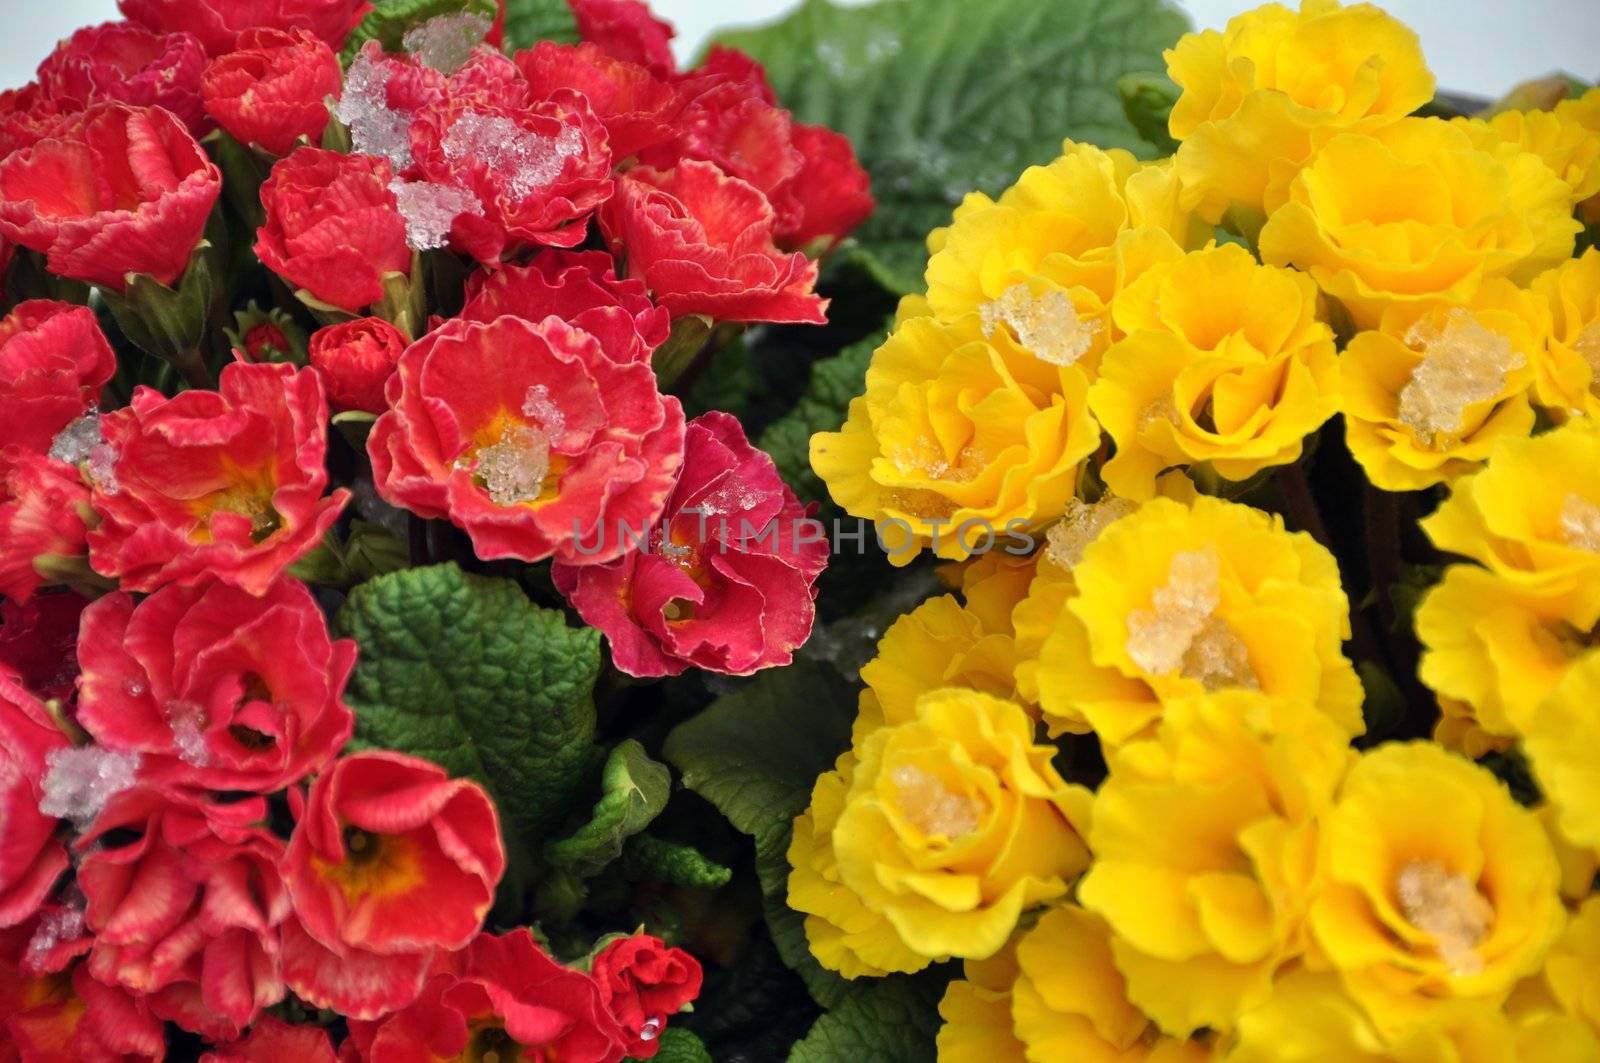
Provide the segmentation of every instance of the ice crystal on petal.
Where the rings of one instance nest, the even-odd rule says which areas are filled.
[[[901,764],[892,771],[891,778],[897,790],[895,805],[904,818],[925,834],[940,835],[953,840],[972,833],[979,827],[984,810],[975,799],[950,792],[938,777],[915,766]]]
[[[468,12],[459,12],[434,17],[409,30],[403,37],[403,48],[424,65],[448,75],[456,72],[471,56],[475,48],[484,41],[492,26],[491,20],[481,15]]]
[[[1587,324],[1579,334],[1574,345],[1576,351],[1590,367],[1591,373],[1590,389],[1600,396],[1600,319]]]
[[[95,447],[102,445],[100,419],[97,413],[92,411],[71,421],[52,440],[48,453],[51,459],[74,465],[87,461]]]
[[[173,699],[166,703],[164,712],[178,750],[180,759],[191,766],[204,767],[209,763],[210,755],[205,739],[207,716],[205,708],[197,702],[185,699]]]
[[[735,477],[731,473],[724,475],[715,488],[702,497],[696,508],[710,522],[712,518],[743,515],[747,513],[765,497],[764,493]]]
[[[665,1024],[664,1018],[658,1015],[652,1015],[642,1024],[638,1034],[639,1039],[645,1041],[651,1041],[658,1037],[662,1028]]]
[[[980,313],[984,334],[990,336],[1003,324],[1009,326],[1019,343],[1041,361],[1061,366],[1073,365],[1088,352],[1101,325],[1099,321],[1082,321],[1067,293],[1053,288],[1036,297],[1026,283],[1018,283],[1007,288],[999,298],[980,306]]]
[[[115,467],[118,455],[116,449],[106,442],[99,442],[90,449],[85,467],[86,472],[94,487],[106,495],[117,495],[120,491],[120,486]]]
[[[397,180],[389,186],[396,196],[398,209],[406,221],[407,244],[415,250],[429,250],[445,246],[455,219],[462,214],[477,216],[482,214],[482,205],[471,191],[453,186],[434,182],[406,182]]]
[[[1207,618],[1186,649],[1180,669],[1181,676],[1199,681],[1208,692],[1228,687],[1260,688],[1249,659],[1248,649],[1225,621],[1213,616]]]
[[[76,941],[85,935],[85,910],[80,903],[43,913],[28,943],[25,962],[31,966],[36,966],[44,961],[48,954],[60,944]]]
[[[561,408],[554,403],[547,386],[540,384],[530,386],[525,394],[521,412],[528,417],[548,436],[553,439],[563,435],[566,430],[565,416]]]
[[[1396,888],[1403,916],[1415,927],[1433,936],[1437,952],[1457,976],[1470,976],[1482,971],[1484,962],[1475,950],[1487,935],[1492,925],[1495,913],[1492,905],[1465,875],[1451,872],[1437,860],[1420,859],[1409,862],[1401,868],[1396,880]]]
[[[98,815],[109,799],[135,784],[141,758],[138,753],[113,750],[93,745],[52,750],[46,757],[47,772],[43,781],[40,810],[44,815],[70,820],[80,829],[86,828]]]
[[[1467,406],[1496,398],[1504,389],[1507,374],[1525,366],[1525,358],[1512,348],[1510,339],[1485,327],[1472,313],[1462,308],[1451,309],[1442,328],[1425,319],[1414,324],[1405,335],[1405,342],[1425,355],[1399,393],[1398,420],[1431,445],[1437,436],[1458,433],[1463,430]]]
[[[1563,537],[1567,545],[1600,554],[1600,504],[1575,493],[1569,493],[1564,501],[1560,515]]]
[[[1179,418],[1179,410],[1175,399],[1171,393],[1167,392],[1158,397],[1140,411],[1137,424],[1137,429],[1142,430],[1159,421],[1163,421],[1176,425]]]
[[[524,129],[509,117],[468,111],[455,120],[446,133],[442,143],[446,158],[453,163],[476,162],[503,179],[507,197],[514,203],[524,199],[536,190],[545,187],[559,177],[568,159],[580,154],[584,146],[581,131],[567,124],[556,137],[540,135]]]
[[[1153,592],[1150,609],[1136,610],[1128,615],[1126,649],[1136,666],[1153,675],[1178,675],[1200,682],[1208,691],[1227,686],[1257,687],[1259,683],[1249,663],[1247,649],[1224,620],[1213,616],[1220,603],[1220,561],[1214,546],[1208,546],[1201,550],[1177,552],[1170,562],[1167,583]]]
[[[1069,500],[1061,520],[1048,530],[1045,555],[1048,560],[1069,571],[1081,562],[1084,550],[1113,522],[1135,511],[1137,504],[1109,494],[1098,502],[1088,503],[1076,498]]]
[[[548,437],[537,429],[523,425],[507,426],[498,441],[478,450],[476,474],[482,481],[492,501],[501,506],[511,506],[536,500],[542,492],[544,481],[549,471],[550,450]]]
[[[333,115],[349,128],[354,152],[388,159],[396,173],[409,168],[413,162],[410,145],[411,113],[390,108],[387,93],[390,71],[378,64],[363,49],[348,68],[341,97],[334,108]]]

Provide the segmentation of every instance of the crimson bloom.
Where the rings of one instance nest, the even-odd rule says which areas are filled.
[[[670,313],[650,301],[644,284],[636,279],[617,279],[614,259],[603,252],[548,251],[535,257],[529,265],[476,273],[468,279],[466,303],[459,316],[466,320],[488,322],[506,314],[537,323],[552,315],[598,338],[606,355],[614,362],[643,361],[670,336]]]
[[[261,1010],[281,1000],[284,990],[278,971],[278,925],[289,915],[289,902],[278,868],[285,846],[258,823],[266,818],[265,799],[201,805],[159,788],[141,786],[115,795],[76,845],[83,853],[76,879],[87,900],[85,919],[95,936],[87,965],[95,978],[146,997],[155,1015],[215,1039],[235,1037]]]
[[[532,1058],[577,1063],[615,1063],[624,1056],[624,1036],[604,1006],[600,984],[583,972],[562,966],[539,947],[525,927],[501,936],[481,934],[468,947],[462,972],[435,974],[415,1003],[375,1024],[351,1024],[355,1058],[369,1063],[429,1063],[441,1059]]]
[[[21,451],[0,462],[0,594],[25,602],[45,580],[40,573],[40,565],[86,555],[88,529],[85,518],[90,515],[89,492],[75,467],[34,452]]]
[[[84,611],[79,636],[80,688],[77,721],[104,746],[140,752],[142,777],[158,784],[268,794],[321,769],[349,739],[354,719],[340,698],[357,655],[354,641],[330,641],[324,616],[304,583],[286,578],[273,583],[260,598],[217,581],[189,587],[167,585],[137,604],[126,593],[103,596]]]
[[[119,8],[127,19],[161,32],[188,31],[199,39],[209,55],[216,56],[238,49],[240,35],[253,28],[267,28],[283,30],[306,28],[334,48],[341,47],[349,33],[372,6],[366,0],[119,0]]]
[[[209,128],[200,97],[200,84],[207,57],[198,39],[186,32],[157,33],[134,23],[110,22],[79,29],[42,62],[36,75],[42,88],[54,99],[75,110],[97,100],[115,100],[137,106],[161,106],[177,115],[197,137]]]
[[[622,524],[642,530],[657,518],[682,460],[683,414],[677,399],[660,395],[648,361],[615,362],[597,337],[551,316],[538,323],[505,315],[486,323],[452,319],[407,349],[387,387],[389,410],[379,417],[367,442],[377,488],[384,500],[428,518],[446,518],[468,533],[480,558],[558,559],[576,564],[599,563],[619,555],[625,547]]]
[[[435,764],[395,752],[373,751],[344,756],[316,778],[282,865],[296,916],[284,930],[284,977],[300,997],[358,1019],[370,1019],[415,1000],[435,952],[462,949],[478,933],[505,867],[496,810],[488,795],[474,781],[451,779]]]
[[[637,0],[569,0],[582,39],[597,45],[613,56],[641,66],[662,79],[670,77],[676,70],[670,43],[675,34],[671,25],[655,16],[646,4]]]
[[[580,91],[607,130],[612,156],[619,161],[638,156],[647,149],[674,139],[678,133],[677,123],[689,95],[645,67],[614,56],[595,44],[585,43],[572,46],[544,40],[514,57],[526,81],[531,98],[544,98],[565,87]]]
[[[26,602],[0,595],[0,671],[14,670],[27,690],[42,700],[57,700],[70,709],[76,702],[76,682],[79,672],[76,654],[76,642],[82,610],[89,604],[80,594],[64,592],[36,594]]]
[[[239,35],[239,49],[218,57],[206,67],[201,86],[205,110],[228,133],[243,144],[254,144],[276,156],[288,155],[302,136],[318,142],[330,118],[325,98],[339,95],[343,73],[336,54],[328,44],[307,30],[250,29]]]
[[[617,193],[600,211],[601,228],[617,252],[626,256],[630,275],[642,277],[656,299],[676,316],[700,313],[718,320],[824,324],[827,302],[814,292],[818,266],[803,255],[781,253],[773,242],[774,210],[760,190],[706,162],[686,160],[667,172],[638,166],[621,177]]]
[[[702,968],[692,955],[679,948],[668,948],[661,939],[645,934],[638,934],[615,940],[596,956],[591,969],[608,1010],[629,1039],[626,1053],[631,1058],[651,1059],[660,1048],[659,1037],[669,1018],[698,996],[702,983]]]
[[[791,128],[791,141],[803,160],[799,171],[784,190],[793,201],[796,210],[792,220],[776,232],[780,247],[805,248],[815,244],[826,250],[834,246],[867,219],[876,207],[870,191],[870,177],[860,164],[847,137],[823,126],[794,123]]]
[[[222,1045],[200,1057],[200,1063],[337,1063],[337,1058],[326,1030],[321,1027],[289,1024],[269,1014],[264,1014],[256,1022],[247,1036],[228,1044]]]
[[[0,666],[0,824],[4,824],[4,836],[0,848],[0,927],[15,926],[36,915],[68,864],[67,852],[57,832],[58,820],[39,811],[47,755],[70,745],[37,698],[23,687],[20,675],[12,669]]]
[[[314,548],[336,519],[350,492],[340,489],[325,497],[328,477],[325,466],[327,408],[320,377],[285,364],[231,364],[223,368],[218,391],[189,390],[169,399],[149,388],[137,387],[129,406],[104,416],[101,434],[114,455],[110,475],[95,482],[90,501],[101,522],[89,535],[91,563],[99,573],[120,579],[124,590],[151,591],[165,583],[195,584],[211,576],[256,595],[265,594],[280,572]]]
[[[806,533],[804,509],[779,476],[769,456],[749,444],[736,418],[712,411],[689,423],[682,471],[661,516],[665,534],[656,533],[648,550],[634,550],[608,564],[577,566],[557,562],[552,573],[557,587],[586,622],[606,633],[617,668],[635,676],[677,675],[691,667],[738,675],[788,662],[810,633],[814,617],[814,582],[827,563],[827,543]]]
[[[266,221],[257,231],[255,253],[268,268],[327,305],[353,313],[384,298],[383,280],[387,274],[409,274],[413,254],[406,240],[406,224],[390,186],[395,176],[387,160],[365,155],[347,155],[304,145],[276,163],[260,191]]]
[[[1,1044],[12,1046],[25,1063],[153,1063],[166,1057],[165,1033],[160,1019],[153,1014],[148,1001],[121,987],[100,982],[92,976],[84,963],[67,972],[33,976],[0,962],[0,1032],[6,1035]]]
[[[378,414],[385,410],[384,388],[407,344],[406,336],[395,326],[380,318],[369,317],[325,327],[312,335],[309,346],[309,363],[323,377],[331,407],[338,412],[355,410]]]
[[[46,254],[50,272],[124,292],[128,275],[142,272],[169,286],[184,271],[221,189],[221,175],[178,118],[161,108],[136,108],[120,103],[99,103],[52,126],[43,139],[0,160],[0,233],[21,245]]]
[[[65,116],[75,112],[73,108],[51,98],[36,81],[20,88],[0,92],[0,159],[43,138]]]
[[[5,449],[13,445],[42,454],[48,451],[57,434],[96,401],[100,388],[116,373],[115,357],[90,308],[46,299],[20,302],[0,323],[0,377],[8,386],[0,398],[0,471],[6,466]]]

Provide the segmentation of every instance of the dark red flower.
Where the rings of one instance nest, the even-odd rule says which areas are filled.
[[[657,519],[682,457],[683,415],[677,399],[660,395],[648,361],[615,362],[597,337],[550,316],[539,323],[503,315],[489,322],[451,320],[406,350],[387,388],[388,410],[376,422],[367,443],[378,491],[385,500],[428,518],[446,518],[467,532],[479,557],[536,561],[553,556],[575,564],[600,563],[624,551],[623,524],[640,532]],[[634,332],[630,321],[619,356],[627,356]]]
[[[35,452],[16,450],[0,463],[0,594],[25,602],[45,581],[40,567],[87,555],[87,517],[92,516],[88,491],[76,467]]]
[[[288,155],[302,136],[318,143],[328,122],[327,96],[338,97],[342,83],[342,70],[337,56],[326,43],[304,28],[288,32],[271,29],[251,29],[240,35],[238,49],[213,60],[205,70],[201,88],[206,112],[233,137],[244,144],[254,144],[273,155]]]
[[[598,338],[608,358],[617,362],[644,361],[670,334],[670,315],[651,301],[641,280],[616,278],[614,259],[602,252],[549,251],[536,256],[529,265],[476,273],[468,279],[466,304],[459,316],[466,320],[488,322],[506,314],[537,323],[552,315]]]
[[[639,0],[567,0],[575,16],[580,36],[584,41],[594,43],[618,58],[644,67],[660,78],[668,78],[674,74],[676,67],[670,43],[675,34],[671,25],[653,15],[648,6]]]
[[[665,533],[656,532],[649,550],[633,550],[609,564],[578,567],[558,562],[552,571],[556,586],[586,621],[606,634],[617,668],[632,676],[677,675],[691,667],[739,675],[788,662],[810,633],[814,617],[814,582],[827,563],[827,544],[799,523],[806,514],[765,453],[749,445],[736,418],[713,411],[689,422],[682,471],[661,517]]]
[[[352,733],[353,717],[340,698],[357,654],[353,641],[331,641],[323,615],[304,583],[286,578],[272,584],[261,598],[215,581],[195,587],[166,586],[137,604],[125,593],[98,598],[83,614],[77,650],[82,671],[77,720],[102,745],[141,753],[141,777],[154,782],[202,789],[270,793],[322,769]]]
[[[673,140],[678,134],[677,122],[689,96],[641,65],[617,58],[596,44],[584,43],[572,47],[545,40],[514,57],[526,81],[531,98],[545,98],[565,87],[581,92],[608,132],[611,154],[619,162],[638,156],[648,148]]]
[[[0,670],[10,668],[18,674],[25,688],[42,700],[56,699],[70,708],[76,701],[76,681],[79,671],[76,655],[76,643],[81,614],[88,603],[81,595],[69,592],[36,594],[24,603],[0,595]]]
[[[296,915],[284,932],[284,977],[300,997],[357,1019],[370,1019],[415,1000],[436,951],[462,949],[478,932],[506,866],[495,806],[475,782],[450,778],[437,765],[395,752],[375,751],[346,755],[317,777],[282,864]]]
[[[200,1057],[200,1063],[338,1063],[328,1032],[322,1027],[289,1024],[270,1014],[264,1014],[256,1022],[247,1036],[216,1048]]]
[[[207,60],[199,39],[186,32],[157,33],[135,23],[111,22],[80,29],[60,44],[38,67],[37,78],[46,94],[73,111],[100,100],[114,100],[142,107],[161,106],[177,115],[197,137],[210,129],[200,97],[200,84]]]
[[[194,804],[171,792],[143,785],[115,795],[76,844],[82,854],[76,879],[87,900],[85,920],[95,935],[87,966],[96,979],[146,997],[155,1014],[213,1039],[234,1038],[262,1009],[282,999],[284,988],[278,972],[278,926],[289,914],[289,901],[278,869],[285,845],[259,824],[266,817],[265,799],[255,798],[223,804]]]
[[[160,1020],[153,1015],[148,1002],[123,988],[102,983],[90,975],[87,964],[81,964],[71,971],[35,977],[0,963],[0,1031],[7,1035],[0,1047],[11,1045],[24,1063],[153,1063],[166,1057],[165,1031]]]
[[[331,407],[337,412],[354,410],[378,414],[385,410],[384,388],[408,342],[398,328],[383,319],[370,317],[326,327],[312,334],[309,346],[310,365],[323,376]]]
[[[601,228],[617,252],[626,256],[630,276],[641,276],[655,298],[675,315],[702,314],[718,320],[823,324],[827,302],[814,292],[818,267],[802,254],[784,254],[773,243],[774,210],[760,191],[711,164],[687,159],[668,172],[638,166],[621,177],[617,193],[600,211]]]
[[[126,18],[161,32],[187,31],[198,37],[209,55],[216,56],[238,49],[240,35],[251,28],[267,28],[283,30],[306,29],[337,49],[371,6],[366,0],[119,0],[118,6]]]
[[[240,360],[248,362],[268,362],[282,360],[293,348],[279,325],[269,321],[264,321],[248,330],[241,338],[243,345],[242,353],[244,357]]]
[[[0,160],[0,233],[21,245],[46,254],[50,272],[123,292],[128,274],[143,273],[169,285],[184,271],[222,186],[220,172],[177,118],[161,108],[136,108],[120,103],[100,103],[51,127],[43,139]]]
[[[196,584],[212,576],[257,595],[265,593],[283,570],[316,547],[350,495],[343,488],[324,496],[328,479],[325,463],[327,408],[320,377],[282,364],[232,364],[222,368],[219,391],[189,390],[169,399],[152,389],[137,387],[129,406],[103,417],[101,432],[113,455],[108,475],[93,484],[92,505],[101,522],[89,535],[92,566],[100,573],[120,579],[124,590],[149,591],[169,582]]]
[[[365,155],[347,155],[305,145],[277,163],[260,189],[266,222],[257,231],[256,254],[267,267],[323,303],[353,313],[384,298],[383,278],[390,273],[409,274],[413,253],[406,241],[406,224],[390,186],[395,177],[388,161]]]
[[[23,686],[19,673],[0,665],[0,822],[3,826],[3,841],[0,845],[0,927],[15,926],[36,915],[68,864],[66,851],[57,829],[58,820],[40,811],[48,755],[71,744],[51,719],[44,705]]]
[[[669,1019],[698,996],[702,982],[702,968],[694,957],[680,948],[669,948],[658,938],[642,933],[614,941],[595,957],[591,971],[600,988],[603,1001],[628,1039],[627,1056],[642,1059],[652,1058],[660,1048],[659,1038]]]
[[[712,77],[737,87],[744,96],[756,98],[769,105],[776,106],[778,101],[762,64],[740,49],[714,43],[698,68],[679,79]]]
[[[780,246],[825,251],[833,247],[870,216],[875,207],[869,175],[859,163],[848,138],[826,127],[796,123],[791,128],[791,141],[803,158],[801,169],[781,192],[791,198],[798,209],[795,219],[774,233]]]
[[[97,401],[100,388],[116,373],[115,357],[92,310],[83,306],[47,300],[31,300],[20,303],[0,322],[0,379],[6,382],[6,391],[0,394],[0,476],[8,465],[7,449],[14,446],[40,454],[48,453],[56,436]]]

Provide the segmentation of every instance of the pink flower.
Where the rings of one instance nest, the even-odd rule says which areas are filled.
[[[200,97],[200,83],[207,59],[199,40],[187,32],[157,33],[133,23],[110,22],[78,30],[41,63],[36,77],[47,95],[72,110],[99,100],[114,100],[142,107],[161,106],[177,115],[197,137],[210,129]]]
[[[639,155],[648,148],[674,139],[678,134],[678,122],[688,95],[643,66],[615,57],[597,45],[586,43],[571,47],[544,40],[531,49],[517,53],[515,60],[526,80],[531,98],[547,98],[562,87],[581,91],[607,131],[613,157],[620,162]]]
[[[25,602],[44,581],[37,564],[86,556],[90,494],[75,467],[34,452],[20,451],[12,454],[9,461],[0,460],[0,593]]]
[[[309,346],[309,362],[325,381],[330,404],[336,412],[357,410],[379,415],[387,408],[384,396],[386,381],[393,375],[400,356],[409,342],[397,327],[380,318],[369,317],[325,327],[312,335]]]
[[[339,96],[343,78],[338,58],[327,44],[305,29],[290,32],[255,28],[240,35],[239,49],[214,59],[205,70],[202,85],[205,110],[233,137],[245,145],[255,144],[271,154],[282,156],[290,153],[302,136],[317,143],[330,119],[326,98]]]
[[[283,30],[306,29],[337,49],[371,6],[366,0],[119,0],[119,8],[128,19],[160,32],[188,31],[199,38],[209,55],[215,56],[236,50],[241,34],[253,28],[267,28]]]
[[[327,1030],[318,1026],[291,1025],[270,1014],[264,1014],[256,1022],[247,1036],[216,1048],[200,1057],[200,1063],[338,1063]]]
[[[552,571],[556,586],[586,621],[606,634],[618,669],[635,676],[677,675],[691,667],[739,675],[788,662],[810,633],[814,617],[814,582],[826,565],[827,544],[800,521],[806,516],[791,490],[782,482],[769,456],[749,445],[736,418],[714,411],[695,419],[687,428],[683,468],[662,515],[666,534],[653,538],[650,551],[632,551],[605,565],[576,566],[558,562]]]
[[[676,71],[670,43],[675,34],[670,24],[654,16],[647,5],[639,0],[569,0],[583,41],[597,45],[615,57],[641,66],[660,78],[668,78]]]
[[[116,373],[115,357],[90,308],[48,300],[29,300],[18,304],[0,323],[0,380],[6,381],[6,391],[0,394],[0,474],[8,461],[5,451],[13,445],[40,454],[48,452],[56,435],[97,400],[100,388]]]
[[[628,1039],[627,1053],[630,1058],[653,1059],[660,1047],[660,1036],[670,1018],[698,997],[702,983],[702,967],[694,957],[680,948],[668,948],[662,940],[644,933],[613,941],[595,957],[591,970],[607,1007]]]
[[[16,926],[37,914],[68,864],[67,853],[57,830],[58,820],[39,811],[47,755],[70,745],[39,700],[22,686],[21,677],[11,668],[0,667],[0,824],[4,824],[4,843],[0,845],[0,927]]]

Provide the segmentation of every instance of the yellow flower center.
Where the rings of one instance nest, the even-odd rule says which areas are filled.
[[[1594,553],[1600,553],[1600,505],[1574,492],[1566,495],[1560,515],[1560,519],[1564,540],[1567,545]]]
[[[897,791],[896,807],[902,816],[925,835],[942,835],[949,840],[956,840],[977,830],[987,809],[984,802],[950,791],[937,776],[911,765],[900,765],[893,770],[891,777]]]
[[[475,476],[482,484],[495,504],[507,507],[535,501],[541,496],[546,478],[550,470],[550,440],[541,430],[527,425],[507,423],[496,441],[477,450]]]
[[[412,841],[402,836],[372,833],[351,825],[344,828],[342,836],[346,859],[338,862],[312,857],[313,868],[319,876],[339,887],[349,905],[353,906],[367,899],[381,899],[405,893],[422,882],[420,863]]]
[[[1488,934],[1495,914],[1491,904],[1464,875],[1450,872],[1440,861],[1424,859],[1410,861],[1398,872],[1396,887],[1402,912],[1409,923],[1433,937],[1438,954],[1457,976],[1469,976],[1483,971],[1483,959],[1474,951]]]
[[[1130,500],[1108,495],[1098,502],[1090,504],[1076,498],[1069,500],[1062,519],[1048,530],[1045,557],[1068,572],[1081,562],[1084,550],[1112,523],[1136,510],[1138,506]]]
[[[1177,675],[1200,682],[1208,692],[1225,687],[1257,688],[1260,684],[1249,662],[1248,649],[1226,621],[1213,615],[1220,603],[1220,561],[1214,545],[1201,550],[1177,552],[1171,559],[1167,584],[1152,592],[1151,607],[1128,614],[1126,651],[1137,666],[1153,675]]]
[[[1407,331],[1404,342],[1425,354],[1399,393],[1398,418],[1431,447],[1440,435],[1455,435],[1463,430],[1466,406],[1496,398],[1504,390],[1507,374],[1526,365],[1523,356],[1512,349],[1510,339],[1485,327],[1470,311],[1456,307],[1447,314],[1443,328],[1424,318]]]
[[[522,1045],[516,1042],[500,1024],[485,1024],[473,1023],[471,1027],[471,1038],[466,1051],[456,1058],[464,1063],[518,1063],[525,1058]]]
[[[206,545],[214,541],[210,524],[213,514],[223,512],[246,516],[251,520],[251,539],[259,544],[282,526],[282,517],[273,504],[275,485],[272,470],[268,467],[245,471],[224,458],[223,471],[232,482],[228,486],[200,497],[189,503],[189,508],[199,522],[190,534],[191,541]]]
[[[1033,295],[1027,284],[1019,283],[1007,288],[998,299],[979,306],[983,332],[990,337],[1001,324],[1009,327],[1020,345],[1041,361],[1060,366],[1073,365],[1088,352],[1100,327],[1100,321],[1081,321],[1072,302],[1064,291],[1050,290],[1038,296]]]

